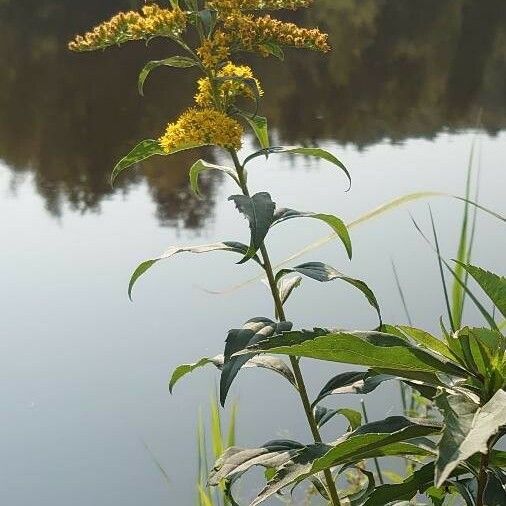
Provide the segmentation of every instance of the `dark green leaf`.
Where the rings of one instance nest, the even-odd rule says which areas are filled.
[[[113,185],[115,180],[119,174],[128,168],[146,159],[156,155],[166,155],[165,151],[162,148],[157,140],[148,139],[142,141],[138,144],[124,157],[117,163],[112,172],[111,177],[111,185]]]
[[[487,470],[487,481],[484,492],[483,499],[483,504],[487,506],[504,506],[506,503],[506,476],[501,476],[499,472],[495,472],[491,470]]]
[[[293,482],[297,482],[323,470],[331,468],[341,464],[348,464],[370,458],[393,455],[407,455],[411,454],[422,455],[428,455],[427,451],[409,443],[409,439],[426,436],[438,431],[438,427],[429,422],[415,423],[403,417],[391,417],[384,420],[367,424],[344,436],[333,445],[316,444],[305,447],[292,456],[286,463],[279,468],[275,476],[253,502],[250,506],[255,506]]]
[[[328,381],[319,394],[313,405],[315,405],[328,396],[338,394],[346,394],[355,393],[366,394],[377,388],[382,382],[391,380],[397,378],[394,376],[382,374],[377,374],[366,372],[352,371],[339,374]]]
[[[212,164],[201,159],[196,162],[193,165],[190,169],[189,174],[191,188],[194,193],[199,196],[201,195],[198,183],[199,175],[200,177],[201,172],[208,170],[218,170],[227,174],[240,186],[239,180],[237,174],[235,170],[231,168],[219,165]]]
[[[261,47],[269,54],[279,59],[279,60],[284,61],[284,53],[282,48],[280,45],[273,42],[267,42],[261,45]]]
[[[241,329],[233,329],[229,331],[226,341],[224,356],[224,363],[220,380],[220,401],[223,406],[225,404],[226,398],[233,381],[241,368],[247,363],[250,357],[246,355],[234,356],[237,352],[245,349],[245,348],[284,330],[290,329],[292,324],[289,322],[275,322],[267,318],[259,317],[252,319],[245,323]]]
[[[151,61],[146,64],[141,71],[139,75],[138,82],[138,88],[140,95],[143,95],[143,87],[146,79],[151,71],[161,66],[165,66],[181,68],[186,68],[195,66],[197,63],[194,59],[184,56],[174,56],[169,58],[161,60]]]
[[[275,203],[271,200],[271,196],[266,192],[261,192],[252,196],[240,195],[234,195],[228,198],[233,201],[238,209],[248,220],[251,233],[250,245],[247,252],[239,263],[242,263],[252,258],[256,253],[262,244],[267,234],[272,223],[275,207]]]
[[[468,264],[461,264],[464,269],[470,274],[485,292],[499,310],[504,317],[506,317],[506,277],[496,275],[479,267]]]
[[[345,247],[349,258],[352,259],[352,246],[350,237],[346,226],[342,220],[335,216],[327,214],[308,212],[302,212],[291,209],[282,208],[276,210],[272,226],[287,220],[295,218],[311,218],[321,220],[331,227],[332,229],[341,240]]]
[[[277,146],[273,147],[268,147],[250,155],[245,160],[243,165],[245,166],[250,160],[260,156],[267,156],[271,154],[283,153],[298,154],[317,158],[325,160],[339,167],[345,174],[349,182],[349,189],[351,186],[351,177],[348,171],[342,162],[329,152],[321,148],[309,147],[285,146]]]
[[[315,329],[311,331],[296,331],[284,332],[249,348],[248,351],[255,353],[268,353],[290,355],[371,367],[396,371],[396,375],[402,376],[402,371],[437,373],[445,373],[465,377],[467,373],[451,363],[438,358],[396,336],[377,332],[335,332],[325,329]]]
[[[491,437],[496,434],[501,426],[505,424],[506,418],[506,392],[500,389],[482,408],[463,395],[450,395],[442,394],[436,397],[436,403],[439,409],[443,412],[445,425],[439,445],[439,451],[436,463],[435,484],[440,487],[457,466],[476,453],[486,454],[488,450],[488,442]]]
[[[376,311],[381,325],[381,314],[378,302],[372,290],[368,287],[366,283],[360,280],[349,277],[341,273],[329,265],[319,262],[308,262],[292,268],[281,269],[276,275],[276,280],[280,279],[285,275],[294,272],[296,272],[321,282],[327,282],[338,279],[343,281],[353,286],[363,293],[369,303]]]
[[[199,254],[215,251],[228,251],[245,255],[248,251],[248,247],[241,243],[230,241],[226,241],[224,242],[204,245],[181,247],[172,247],[167,250],[161,255],[159,257],[142,262],[135,270],[131,277],[128,290],[128,294],[131,299],[132,289],[137,280],[149,269],[156,263],[161,260],[169,258],[176,254],[183,252],[187,252]],[[260,261],[256,255],[253,257],[256,262],[260,264]]]

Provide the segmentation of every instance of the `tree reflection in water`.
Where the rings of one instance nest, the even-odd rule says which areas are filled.
[[[325,60],[315,54],[287,53],[287,64],[280,67],[266,61],[255,62],[267,93],[264,106],[268,112],[275,138],[281,143],[310,143],[326,140],[366,146],[387,138],[395,143],[411,137],[433,137],[443,130],[453,131],[473,127],[480,109],[483,127],[491,136],[506,126],[506,11],[503,0],[472,2],[464,0],[427,0],[419,3],[402,0],[318,0],[318,8],[296,14],[300,21],[319,25],[330,33],[334,51]],[[108,183],[110,170],[116,159],[141,138],[160,134],[167,120],[177,115],[193,95],[190,73],[175,75],[176,69],[154,72],[146,85],[146,97],[139,97],[136,88],[137,73],[147,59],[157,59],[176,52],[163,41],[153,41],[148,49],[141,44],[131,44],[121,50],[111,49],[102,54],[77,55],[66,52],[66,40],[115,12],[137,6],[138,1],[90,0],[79,10],[73,0],[0,0],[0,58],[4,66],[0,79],[0,156],[15,173],[30,173],[51,214],[60,214],[63,201],[79,211],[98,210],[102,200],[113,192]],[[198,229],[213,210],[215,189],[221,180],[216,173],[201,182],[206,204],[197,204],[187,188],[188,156],[181,154],[152,163],[145,163],[141,172],[124,179],[119,186],[124,190],[144,178],[153,197],[162,223]]]

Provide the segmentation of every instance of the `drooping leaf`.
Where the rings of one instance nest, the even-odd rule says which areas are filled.
[[[223,242],[204,245],[176,247],[172,247],[168,249],[160,256],[143,262],[136,268],[132,275],[129,283],[128,294],[131,299],[132,289],[138,279],[149,269],[156,263],[163,259],[167,259],[181,252],[187,252],[199,254],[215,251],[228,251],[245,255],[248,251],[248,246],[238,242],[230,241]],[[260,261],[256,255],[252,256],[256,262],[260,264]]]
[[[328,214],[308,212],[302,212],[291,209],[283,208],[276,210],[272,226],[287,220],[295,218],[313,218],[325,222],[333,230],[343,243],[346,249],[349,258],[352,259],[352,246],[350,237],[346,226],[342,220],[335,216]]]
[[[249,347],[247,351],[254,353],[269,353],[312,358],[322,360],[373,367],[382,370],[387,369],[402,377],[402,371],[414,372],[441,373],[463,377],[467,377],[467,373],[454,364],[439,358],[420,348],[416,347],[396,336],[378,332],[349,332],[331,331],[327,329],[315,329],[311,331],[288,331]]]
[[[199,196],[201,195],[198,182],[199,177],[202,172],[208,170],[218,170],[227,174],[239,185],[240,184],[235,170],[231,168],[206,162],[205,160],[200,159],[192,165],[190,169],[189,174],[191,188],[194,193]]]
[[[144,160],[156,155],[166,155],[165,151],[162,148],[157,140],[150,139],[146,139],[137,144],[132,150],[115,165],[111,175],[111,185],[113,185],[118,175],[128,168]]]
[[[251,357],[242,367],[245,368],[252,368],[257,367],[270,370],[279,374],[289,381],[292,385],[296,386],[295,379],[291,370],[285,362],[276,357],[265,355]],[[214,357],[205,357],[194,363],[188,364],[183,364],[177,367],[172,374],[169,383],[169,391],[172,393],[174,387],[179,380],[188,374],[199,368],[212,364],[217,368],[221,370],[224,364],[224,355],[218,355]]]
[[[464,269],[471,275],[484,291],[504,317],[506,317],[506,278],[485,270],[479,267],[468,264],[461,264]]]
[[[329,421],[336,415],[341,415],[345,417],[348,421],[350,425],[350,429],[353,430],[357,429],[361,425],[362,421],[362,415],[358,411],[348,408],[332,409],[325,407],[321,406],[317,406],[314,410],[314,414],[318,427],[321,427]]]
[[[252,258],[256,253],[262,244],[264,239],[267,234],[272,223],[275,209],[275,204],[272,200],[270,195],[266,192],[261,192],[252,196],[240,195],[234,195],[228,198],[233,201],[238,209],[248,220],[251,233],[250,245],[242,260],[238,263],[242,263]]]
[[[415,423],[403,417],[391,417],[386,419],[361,426],[356,430],[345,435],[332,445],[316,444],[307,446],[300,450],[278,469],[277,473],[250,505],[255,506],[292,483],[297,482],[323,470],[331,468],[341,464],[348,464],[371,458],[395,455],[426,455],[430,453],[414,444],[410,444],[409,440],[416,437],[421,437],[435,433],[439,430],[438,426],[429,422]]]
[[[345,174],[349,183],[349,188],[351,188],[351,176],[344,164],[331,153],[323,149],[314,147],[283,146],[277,146],[273,147],[268,147],[252,154],[247,157],[244,162],[244,166],[250,161],[259,156],[268,156],[271,154],[279,154],[283,153],[294,154],[298,154],[325,160],[339,167]]]
[[[278,289],[281,301],[284,306],[285,301],[286,302],[293,291],[296,288],[301,284],[302,280],[302,276],[295,276],[288,278],[284,278],[278,282]]]
[[[239,111],[238,114],[245,119],[250,126],[258,140],[260,145],[263,149],[269,149],[270,144],[267,119],[265,117],[243,111]]]
[[[241,368],[247,363],[250,358],[248,355],[243,355],[235,356],[236,353],[260,341],[278,333],[291,328],[292,324],[289,322],[275,322],[267,318],[261,317],[251,319],[240,329],[233,329],[229,331],[226,341],[224,356],[224,363],[220,380],[220,402],[224,406],[229,389],[236,376]]]
[[[282,61],[284,61],[284,53],[282,47],[278,44],[275,43],[271,41],[264,43],[260,46],[264,50],[269,54],[277,58]]]
[[[254,466],[261,466],[267,468],[276,468],[286,462],[304,446],[297,442],[289,440],[276,440],[265,443],[261,448],[246,449],[235,447],[229,448],[216,462],[209,476],[208,481],[209,485],[214,486],[218,485],[222,480],[232,478],[245,472]]]
[[[184,56],[174,56],[166,59],[151,61],[146,64],[141,71],[139,75],[138,82],[138,88],[140,95],[143,95],[143,87],[146,80],[151,71],[161,66],[166,66],[180,68],[186,68],[195,66],[198,63],[192,58]]]
[[[383,374],[377,374],[361,371],[352,371],[343,373],[337,375],[327,382],[318,395],[313,404],[315,405],[328,396],[338,394],[348,394],[352,393],[359,394],[366,394],[376,389],[383,382],[395,379],[397,377]]]
[[[491,437],[496,434],[501,426],[505,424],[506,418],[506,392],[500,389],[482,408],[463,395],[448,395],[442,394],[436,397],[436,404],[443,414],[445,426],[439,445],[439,450],[436,462],[435,482],[436,486],[441,486],[455,468],[476,453],[486,454],[488,450],[488,442]]]
[[[364,281],[352,278],[341,273],[329,265],[319,262],[309,262],[290,268],[286,268],[279,271],[276,275],[276,280],[279,280],[287,274],[295,272],[302,274],[308,277],[321,282],[327,282],[339,279],[353,286],[363,293],[369,303],[376,311],[381,325],[381,313],[378,301],[372,291]]]

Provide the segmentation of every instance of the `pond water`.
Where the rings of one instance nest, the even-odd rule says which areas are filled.
[[[233,291],[228,289],[258,276],[254,265],[236,266],[227,254],[182,256],[160,265],[138,283],[133,304],[125,296],[128,277],[138,262],[174,245],[248,239],[247,226],[226,198],[237,190],[216,174],[204,178],[205,199],[193,199],[187,185],[187,168],[197,155],[221,161],[219,152],[190,153],[144,165],[112,191],[107,182],[114,161],[140,139],[155,135],[191,100],[193,75],[164,69],[149,77],[144,98],[137,96],[136,76],[144,61],[171,54],[163,44],[137,45],[96,55],[67,54],[65,40],[111,14],[138,2],[90,0],[78,8],[71,0],[0,0],[0,187],[1,373],[2,427],[0,431],[0,502],[11,505],[194,505],[195,423],[199,405],[205,408],[217,378],[216,370],[203,370],[180,383],[170,397],[165,383],[174,365],[221,352],[227,330],[254,316],[272,315],[267,289],[257,280]],[[332,166],[299,158],[273,158],[252,164],[249,177],[254,191],[269,189],[275,201],[287,207],[335,213],[348,221],[404,193],[431,190],[462,195],[472,145],[476,173],[480,167],[480,201],[488,207],[504,213],[506,134],[506,15],[503,1],[431,0],[417,3],[398,0],[319,0],[311,13],[296,14],[301,23],[315,23],[329,30],[335,51],[328,57],[288,52],[285,63],[255,61],[266,92],[262,111],[268,113],[275,142],[318,144],[334,152],[351,169],[354,188],[345,194],[346,181]],[[375,290],[387,322],[405,322],[390,263],[396,264],[415,324],[437,331],[439,317],[444,311],[435,258],[413,227],[409,212],[428,231],[428,199],[410,203],[353,229],[354,259],[349,264],[339,243],[329,243],[300,258],[323,261],[364,280]],[[278,436],[308,441],[309,437],[293,392],[266,372],[249,370],[240,376],[230,397],[239,400],[238,442],[252,446]],[[304,287],[287,305],[288,316],[299,326],[321,325],[371,329],[376,319],[359,295],[345,286],[304,281]],[[268,243],[277,262],[329,233],[322,225],[301,221],[280,226]],[[506,238],[498,222],[483,214],[478,217],[475,263],[503,272]],[[430,198],[444,252],[450,258],[455,255],[462,205],[448,197]],[[371,419],[399,412],[397,391],[385,385],[382,397],[367,401]],[[304,367],[312,393],[332,374],[346,369],[307,362]],[[358,407],[359,398],[349,396],[328,402]],[[168,472],[168,486],[158,470],[150,451]],[[327,427],[326,438],[335,438],[341,425]],[[479,322],[478,316],[469,310],[468,322]],[[243,153],[255,148],[249,138]]]

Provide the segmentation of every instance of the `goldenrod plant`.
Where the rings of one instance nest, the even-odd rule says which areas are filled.
[[[235,377],[243,367],[260,367],[276,372],[296,390],[313,440],[310,444],[287,440],[272,440],[257,448],[229,447],[218,459],[208,477],[208,485],[223,487],[231,504],[238,504],[232,497],[233,484],[254,465],[266,467],[267,484],[250,505],[255,505],[306,479],[330,505],[372,505],[405,504],[425,492],[435,504],[442,504],[448,494],[460,493],[467,503],[477,506],[506,504],[505,473],[506,453],[494,447],[504,433],[506,421],[506,340],[492,315],[465,284],[462,289],[483,313],[487,327],[443,326],[441,339],[411,326],[386,325],[382,321],[378,301],[367,284],[319,261],[274,268],[264,239],[283,221],[299,218],[317,219],[330,227],[351,259],[352,245],[347,227],[340,218],[329,213],[300,211],[278,206],[267,192],[249,193],[247,167],[253,159],[287,154],[311,157],[331,163],[351,184],[350,172],[336,156],[317,147],[271,146],[266,118],[258,114],[263,89],[255,72],[240,59],[244,52],[283,60],[285,47],[325,52],[331,50],[326,35],[316,28],[306,28],[272,17],[271,11],[310,7],[312,0],[171,0],[164,5],[148,4],[139,11],[120,13],[69,44],[73,51],[91,51],[138,40],[149,42],[154,37],[165,38],[180,50],[164,59],[148,62],[140,72],[138,85],[141,95],[148,75],[158,67],[194,68],[201,74],[195,84],[195,103],[169,124],[159,138],[143,140],[118,162],[112,173],[112,182],[125,170],[152,156],[166,156],[204,146],[215,146],[230,158],[230,165],[219,165],[198,159],[189,170],[190,187],[199,194],[199,175],[206,170],[220,170],[235,182],[239,192],[229,198],[248,221],[251,234],[249,244],[231,241],[195,246],[170,247],[164,254],[141,263],[130,278],[129,296],[137,280],[157,262],[182,252],[203,253],[222,250],[240,255],[239,264],[252,260],[262,269],[271,293],[275,317],[258,316],[229,331],[223,353],[177,367],[170,380],[170,391],[183,376],[210,363],[220,370],[220,401],[223,406]],[[327,329],[297,330],[286,317],[284,304],[300,284],[303,276],[321,282],[340,280],[359,290],[378,315],[378,328],[363,332]],[[444,421],[434,418],[415,419],[395,415],[379,421],[362,420],[362,414],[347,408],[332,409],[321,405],[329,396],[345,392],[368,393],[387,380],[404,382],[436,405]],[[301,367],[302,358],[359,365],[367,370],[350,371],[332,378],[312,400],[307,390]],[[463,271],[483,288],[497,309],[506,316],[506,279],[461,261],[455,279],[461,280]],[[414,461],[413,472],[399,484],[384,484],[379,462],[384,457],[396,456]],[[348,420],[348,431],[332,442],[322,442],[320,428],[338,414]],[[360,489],[349,493],[341,476],[352,469],[362,476]],[[261,148],[249,155],[242,152],[245,129],[251,129]],[[441,258],[434,233],[441,268],[455,269]],[[375,474],[367,469],[370,462],[375,463]]]

